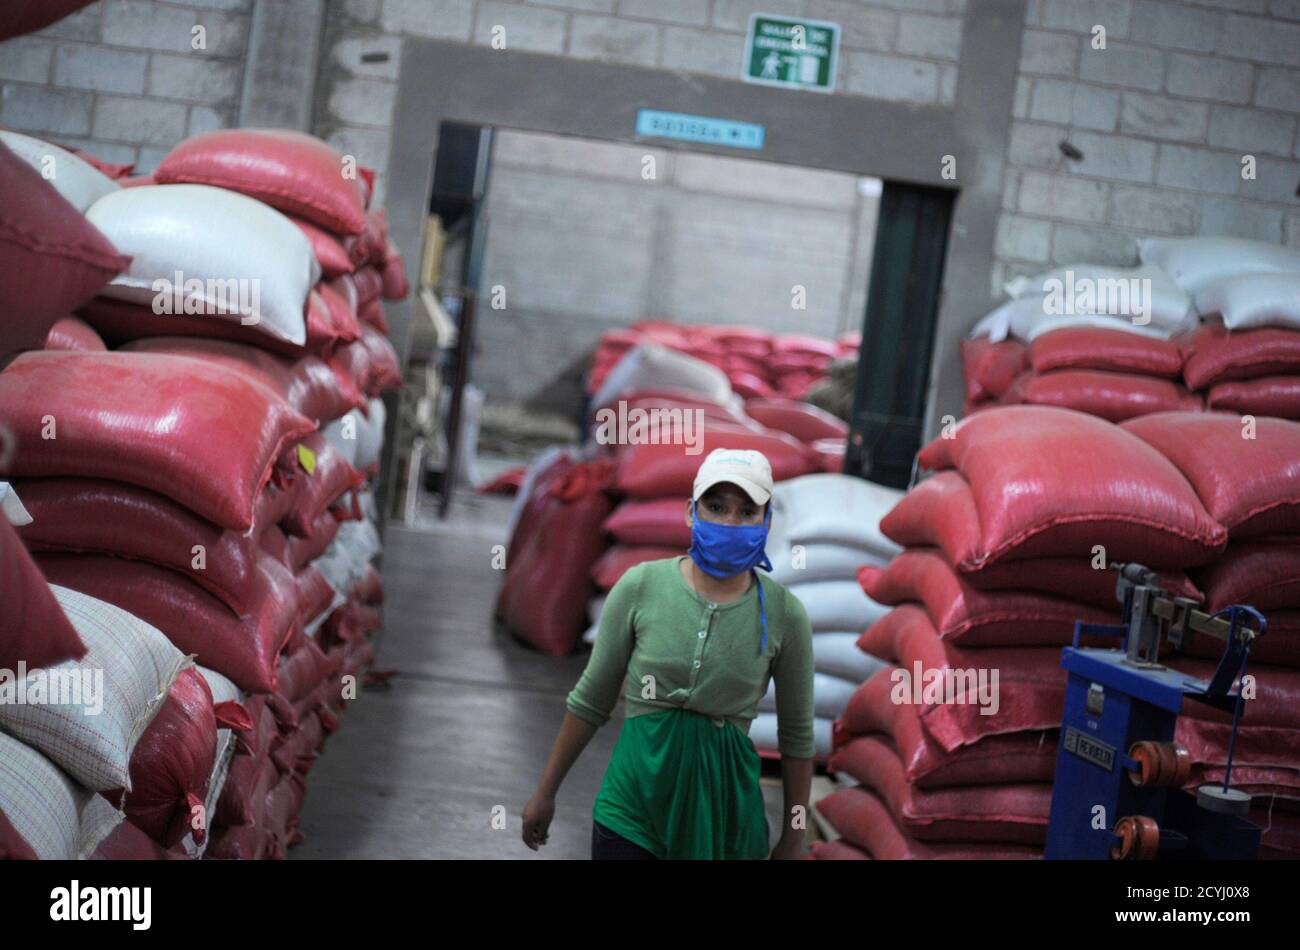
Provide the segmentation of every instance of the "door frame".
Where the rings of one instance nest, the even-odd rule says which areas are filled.
[[[419,264],[440,123],[449,121],[776,162],[958,191],[943,269],[928,379],[924,438],[933,437],[944,414],[959,416],[963,399],[959,341],[992,301],[990,281],[1027,0],[972,0],[966,4],[953,106],[915,105],[861,96],[810,93],[747,83],[730,79],[411,37],[403,39],[388,161],[386,200],[390,237],[409,263]],[[766,131],[761,151],[637,136],[636,113],[644,108],[760,124]],[[408,362],[414,299],[386,305],[392,341],[404,371]],[[395,401],[389,407],[381,511],[391,505],[397,416]],[[950,156],[956,175],[944,177],[945,159]]]

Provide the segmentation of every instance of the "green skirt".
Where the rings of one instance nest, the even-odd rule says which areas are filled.
[[[679,708],[627,717],[595,801],[594,818],[598,822],[663,859],[767,859],[770,853],[769,831],[760,784],[760,758],[750,739],[733,723],[726,720],[720,728],[709,716]]]

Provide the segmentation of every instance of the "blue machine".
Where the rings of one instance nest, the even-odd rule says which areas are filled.
[[[1232,606],[1214,616],[1195,609],[1195,601],[1168,596],[1155,573],[1136,563],[1118,567],[1117,597],[1123,604],[1123,626],[1076,623],[1073,646],[1063,649],[1062,665],[1069,673],[1053,791],[1045,856],[1049,859],[1255,858],[1262,830],[1247,819],[1251,796],[1231,787],[1232,759],[1244,698],[1231,690],[1246,668],[1251,642],[1266,631],[1266,620],[1251,607]],[[1194,795],[1182,789],[1191,771],[1188,752],[1174,741],[1177,716],[1185,698],[1202,702],[1233,714],[1226,773],[1222,784],[1202,785]],[[1196,632],[1226,641],[1225,650],[1212,679],[1205,683],[1160,664],[1161,642],[1181,650]],[[1119,649],[1081,648],[1082,638],[1120,638]],[[1258,630],[1242,623],[1248,616],[1257,620]]]

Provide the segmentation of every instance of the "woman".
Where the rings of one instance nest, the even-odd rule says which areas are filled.
[[[771,517],[772,474],[768,459],[757,451],[717,449],[700,466],[684,516],[693,533],[689,555],[642,563],[628,570],[608,594],[593,651],[583,675],[565,702],[568,709],[541,783],[523,813],[523,841],[534,850],[545,843],[560,783],[597,728],[607,722],[626,678],[625,720],[594,806],[592,858],[681,859],[754,859],[768,856],[769,832],[759,783],[760,759],[747,734],[759,701],[775,679],[785,806],[784,828],[771,858],[788,859],[802,857],[813,756],[813,662],[810,623],[802,604],[783,587],[753,568],[772,569],[764,550]]]

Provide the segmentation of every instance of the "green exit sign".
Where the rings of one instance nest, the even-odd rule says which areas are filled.
[[[837,53],[840,33],[839,24],[785,17],[754,12],[750,19],[742,78],[748,82],[825,92],[834,91]]]

